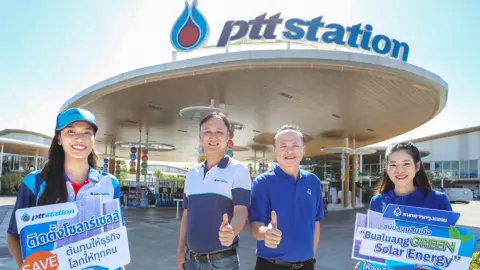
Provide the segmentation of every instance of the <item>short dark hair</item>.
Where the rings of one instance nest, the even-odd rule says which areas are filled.
[[[218,112],[214,112],[206,116],[200,121],[199,127],[201,130],[201,126],[206,122],[211,119],[211,118],[216,117],[220,118],[224,123],[227,128],[228,133],[230,130],[230,123],[227,118],[223,113]]]
[[[301,135],[302,141],[304,145],[305,143],[305,138],[299,127],[296,125],[283,125],[280,129],[279,128],[275,134],[274,133],[273,142],[273,146],[275,146],[275,138],[277,135],[279,133],[286,130],[289,130],[297,132]]]

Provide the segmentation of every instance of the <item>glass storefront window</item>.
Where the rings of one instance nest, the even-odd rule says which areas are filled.
[[[27,173],[35,170],[35,156],[23,156],[8,154],[4,154],[2,164],[2,173],[4,174],[10,172],[18,172]],[[43,169],[43,167],[48,157],[38,157],[37,170]]]
[[[18,156],[13,156],[13,171],[18,171],[20,167],[20,157]]]
[[[451,162],[449,161],[443,161],[442,164],[442,170],[445,177],[450,178],[451,178],[452,174],[451,173]]]
[[[452,179],[457,179],[459,175],[459,161],[452,161],[451,165],[452,167]]]
[[[43,169],[44,166],[46,161],[47,161],[47,158],[45,157],[39,157],[38,160],[37,166],[37,170],[39,170]]]
[[[35,169],[35,158],[33,157],[28,157],[27,160],[27,170],[30,171],[34,171]]]
[[[469,177],[472,178],[477,178],[478,176],[478,160],[470,160],[469,165]]]
[[[468,173],[469,175],[468,170],[468,161],[463,160],[461,161],[460,162],[460,178],[469,178]]]

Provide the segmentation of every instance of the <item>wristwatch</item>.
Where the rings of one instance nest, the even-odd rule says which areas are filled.
[[[313,264],[316,264],[316,258],[313,258]]]

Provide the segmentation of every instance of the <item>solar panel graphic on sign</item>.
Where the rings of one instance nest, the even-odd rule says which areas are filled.
[[[362,240],[354,240],[354,245],[353,252],[355,257],[357,258],[361,258],[365,260],[381,263],[385,263],[385,260],[383,259],[372,257],[360,254],[360,251]],[[360,227],[367,227],[367,226],[367,222],[369,222],[369,220],[366,215],[357,215],[356,218],[356,229]],[[371,224],[372,223],[368,223],[370,226]]]
[[[60,227],[65,223],[73,224],[77,223],[81,223],[90,220],[91,216],[98,217],[103,214],[103,208],[100,196],[93,196],[95,197],[74,202],[77,206],[79,211],[75,217],[71,219],[59,221],[57,226]],[[84,239],[97,235],[102,233],[102,228],[98,228],[79,234],[63,239],[57,242],[55,248],[59,248]]]
[[[103,209],[104,215],[106,215],[112,213],[116,210],[121,211],[118,199],[114,199],[116,200],[106,201],[103,204]],[[120,227],[121,225],[121,223],[119,222],[115,222],[115,223],[104,226],[104,232],[107,232]]]

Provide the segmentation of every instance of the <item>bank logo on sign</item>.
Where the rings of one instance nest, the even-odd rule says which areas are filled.
[[[394,211],[394,215],[398,217],[402,214],[402,211],[397,207]]]
[[[191,51],[203,45],[206,41],[208,39],[209,29],[208,23],[202,13],[198,10],[197,5],[198,5],[197,0],[194,0],[191,5],[185,0],[185,7],[183,11],[173,26],[171,33],[171,42],[174,47],[178,50],[183,51]]]

